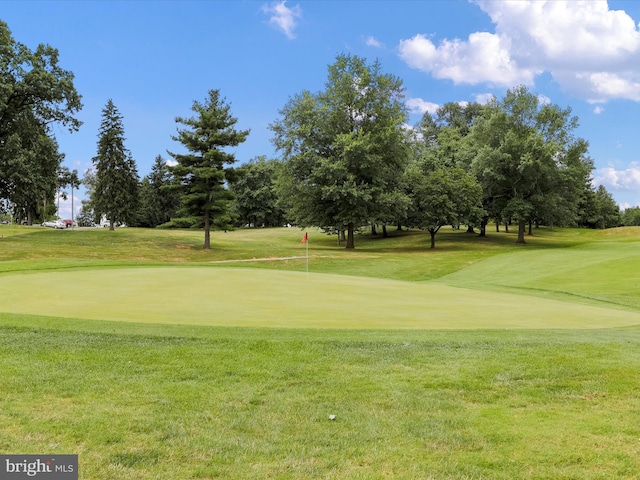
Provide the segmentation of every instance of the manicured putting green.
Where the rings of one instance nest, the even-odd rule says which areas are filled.
[[[599,328],[640,324],[640,313],[630,312],[498,292],[485,292],[448,286],[325,274],[310,274],[257,269],[214,267],[146,267],[138,268],[87,269],[0,276],[0,312],[45,315],[61,317],[195,325],[377,329],[408,329],[557,328]]]

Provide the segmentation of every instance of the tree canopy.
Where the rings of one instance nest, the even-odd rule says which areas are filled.
[[[50,127],[53,123],[68,127],[71,132],[77,130],[82,123],[74,117],[82,107],[80,97],[73,84],[73,74],[58,65],[58,50],[48,45],[40,44],[34,51],[14,40],[6,23],[0,20],[0,197],[12,203],[15,215],[31,223],[37,214],[44,218],[53,213],[50,207],[54,204],[58,169],[64,156],[58,152],[58,145]]]
[[[586,172],[590,172],[591,163],[584,155],[587,145],[583,140],[574,138],[572,133],[577,126],[577,117],[572,117],[570,108],[563,109],[553,104],[540,104],[537,96],[521,86],[507,92],[503,100],[493,102],[470,131],[470,138],[476,150],[471,167],[483,187],[485,202],[497,218],[514,218],[518,223],[518,243],[523,243],[526,222],[555,213],[566,212],[564,220],[568,220],[571,213],[576,211]]]
[[[408,203],[405,196],[398,187],[407,157],[402,127],[408,117],[402,101],[403,91],[402,82],[395,76],[383,73],[379,61],[369,65],[360,57],[340,54],[333,65],[329,66],[325,89],[315,94],[305,91],[293,97],[280,112],[281,118],[271,125],[275,146],[283,153],[285,180],[281,184],[281,194],[289,200],[289,212],[294,222],[301,226],[314,226],[348,231],[346,248],[355,248],[354,231],[359,226],[386,219]]]
[[[268,227],[281,226],[284,222],[284,213],[278,202],[278,195],[276,186],[279,174],[280,163],[276,160],[268,160],[263,155],[246,163],[235,169],[230,184],[230,188],[235,197],[234,204],[234,210],[239,218],[239,224],[255,227],[260,226]]]
[[[407,169],[406,176],[407,191],[411,201],[406,221],[408,226],[420,228],[429,231],[431,238],[431,248],[435,248],[435,237],[442,226],[449,225],[456,227],[462,223],[466,224],[471,223],[482,217],[482,189],[473,176],[460,167],[448,168],[439,167],[433,168],[427,162],[417,162]]]

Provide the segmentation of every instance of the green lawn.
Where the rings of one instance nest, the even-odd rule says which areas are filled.
[[[170,267],[104,268],[47,271],[27,274],[0,276],[0,296],[6,304],[1,310],[10,313],[33,314],[135,322],[201,325],[301,328],[401,329],[552,328],[595,328],[640,325],[640,312],[622,310],[509,293],[465,289],[430,283],[421,283],[330,274],[322,274],[246,268],[204,267]]]
[[[490,233],[486,240],[455,230],[440,233],[436,250],[428,250],[428,234],[396,231],[390,239],[360,235],[353,253],[337,247],[334,238],[311,232],[309,276],[304,259],[225,263],[219,261],[304,256],[300,229],[281,229],[214,233],[212,252],[201,251],[201,232],[127,229],[70,231],[0,226],[0,319],[0,453],[79,453],[81,479],[331,478],[580,479],[636,478],[640,468],[640,348],[639,229],[590,230],[537,230],[526,247],[515,246],[513,233]]]

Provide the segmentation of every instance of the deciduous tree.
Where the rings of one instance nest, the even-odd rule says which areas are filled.
[[[279,207],[276,186],[279,165],[277,160],[268,160],[263,155],[235,169],[234,178],[230,183],[230,187],[235,196],[234,209],[239,218],[241,224],[247,224],[251,226],[264,226],[269,227],[283,225],[284,211]]]
[[[41,209],[47,210],[47,205],[52,205],[51,187],[56,181],[56,172],[62,157],[58,152],[57,143],[49,126],[54,123],[68,127],[71,132],[77,130],[81,124],[74,116],[81,108],[80,96],[73,85],[73,74],[58,65],[58,51],[51,46],[39,44],[34,51],[14,40],[6,23],[0,20],[0,198],[8,199],[16,205],[20,205],[18,215],[25,215],[30,222],[36,213],[31,203],[37,201]],[[32,160],[41,157],[46,166]]]
[[[355,248],[354,230],[359,226],[385,219],[391,214],[390,206],[406,205],[406,198],[398,187],[407,159],[403,128],[406,118],[406,111],[402,100],[404,91],[401,80],[392,75],[384,74],[378,61],[370,65],[360,57],[340,54],[334,63],[329,66],[325,89],[315,94],[305,91],[293,97],[281,111],[281,118],[270,126],[274,133],[274,143],[284,156],[285,178],[281,183],[281,192],[289,201],[289,212],[294,222],[301,226],[315,226],[348,231],[346,248]]]
[[[553,104],[540,104],[538,97],[522,86],[508,91],[503,100],[493,102],[471,130],[470,136],[476,144],[477,152],[473,160],[472,168],[484,189],[485,204],[492,206],[493,214],[501,218],[515,218],[518,222],[518,232],[517,243],[525,243],[525,226],[535,215],[553,204],[556,211],[576,212],[579,199],[578,193],[584,182],[584,168],[575,168],[574,163],[584,161],[587,168],[589,164],[585,155],[586,142],[571,135],[577,126],[577,117],[572,117],[570,108],[563,109]],[[577,193],[569,195],[560,195],[564,191]]]
[[[442,226],[451,225],[455,227],[475,221],[482,217],[482,188],[477,182],[474,176],[457,167],[451,168],[436,167],[435,169],[427,162],[417,162],[408,168],[405,176],[408,193],[411,202],[407,219],[407,225],[427,230],[431,237],[431,248],[435,248],[435,237]]]

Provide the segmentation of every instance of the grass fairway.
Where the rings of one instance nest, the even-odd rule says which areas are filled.
[[[0,225],[0,453],[78,453],[81,478],[96,480],[129,479],[443,479],[636,479],[640,470],[640,252],[639,229],[538,231],[525,248],[514,246],[514,234],[492,233],[485,240],[459,232],[441,232],[436,250],[428,251],[428,234],[398,231],[389,240],[362,235],[354,253],[336,247],[334,238],[312,235],[311,272],[307,278],[303,259],[229,263],[212,262],[301,255],[300,232],[289,229],[215,233],[211,253],[200,250],[201,232],[126,230],[58,231]]]

